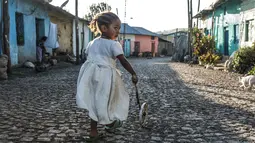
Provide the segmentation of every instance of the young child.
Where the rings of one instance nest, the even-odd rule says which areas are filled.
[[[47,39],[46,35],[45,37],[44,35],[39,41],[36,48],[36,58],[38,63],[40,64],[44,61],[44,57],[46,52],[46,48],[45,48],[44,44]]]
[[[97,124],[101,124],[105,126],[106,131],[112,131],[117,128],[122,126],[122,121],[127,119],[129,106],[129,96],[125,89],[124,84],[119,73],[116,68],[116,59],[118,59],[122,65],[132,76],[132,82],[137,85],[138,79],[135,72],[130,64],[126,59],[123,54],[122,47],[119,42],[115,41],[118,36],[121,24],[121,22],[117,15],[111,12],[104,12],[99,14],[91,21],[90,26],[91,31],[100,34],[100,36],[89,43],[87,47],[85,52],[87,56],[87,60],[82,66],[80,70],[77,82],[77,87],[76,102],[79,108],[82,108],[88,110],[91,121],[91,126],[90,137],[85,139],[88,141],[97,141],[100,137],[97,131]]]

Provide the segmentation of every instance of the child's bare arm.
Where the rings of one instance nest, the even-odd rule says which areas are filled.
[[[122,55],[118,55],[117,57],[124,68],[132,75],[136,75],[136,74],[132,67],[125,57],[124,57],[123,53]]]
[[[132,76],[132,81],[135,85],[136,83],[137,85],[138,79],[135,72],[130,64],[124,56],[122,53],[121,55],[117,56],[117,57],[122,65]]]

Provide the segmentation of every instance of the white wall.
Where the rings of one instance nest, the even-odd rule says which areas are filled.
[[[83,49],[85,49],[87,46],[89,42],[89,29],[87,25],[86,26],[86,22],[83,27],[83,22],[84,21],[79,21],[78,28],[79,26],[79,54],[81,54],[82,45],[82,41],[84,41],[84,45]],[[75,23],[75,19],[73,22],[73,52],[76,57],[76,34]],[[81,33],[83,32],[83,28],[84,28],[84,39],[82,39]]]
[[[136,40],[135,39],[135,35],[126,34],[125,37],[125,39],[130,39],[131,41],[131,55],[133,51],[134,53],[134,43]],[[119,38],[122,39],[123,39],[123,34],[119,34]]]
[[[131,41],[135,41],[135,35],[131,35],[127,34],[125,35],[125,39],[131,39]],[[123,34],[119,34],[120,39],[122,39],[123,38]]]
[[[241,21],[240,24],[240,34],[241,38],[240,36],[241,47],[247,46],[251,46],[252,44],[255,40],[255,8],[246,10],[246,7],[250,5],[252,3],[248,2],[251,0],[248,0],[243,2],[241,8],[242,10],[240,14]],[[249,32],[250,30],[249,34],[250,38],[249,41],[245,41],[245,25],[247,24],[245,24],[247,20],[252,20],[253,18],[253,22],[252,22],[250,27],[249,28]],[[255,7],[255,1],[253,2],[254,6],[252,7]]]

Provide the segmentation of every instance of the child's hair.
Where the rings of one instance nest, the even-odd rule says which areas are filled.
[[[44,36],[40,39],[45,42],[47,39],[47,38],[48,37]]]
[[[119,20],[119,17],[115,14],[111,12],[103,12],[98,14],[94,17],[94,18],[90,23],[89,27],[94,34],[97,35],[98,33],[102,34],[100,28],[103,24],[104,25],[108,27],[111,23],[112,24],[113,21],[118,20]]]
[[[46,42],[46,41],[48,37],[46,36],[42,36],[40,39],[36,40],[36,45],[40,45],[41,42]]]

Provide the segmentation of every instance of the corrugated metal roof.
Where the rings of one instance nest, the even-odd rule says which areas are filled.
[[[46,9],[49,15],[51,16],[51,13],[56,13],[54,12],[60,13],[64,16],[66,17],[64,18],[75,19],[75,15],[74,15],[67,11],[57,6],[55,6],[47,2],[44,1],[46,0],[32,0],[43,5],[47,7]],[[80,18],[78,19],[84,21],[88,24],[90,22],[82,18]]]
[[[132,27],[126,23],[122,23],[121,26],[120,33],[123,34],[124,34],[124,25],[126,26],[125,28],[126,30],[125,29],[125,34],[141,35],[156,36],[158,37],[159,35],[144,28],[140,27]]]
[[[178,28],[170,30],[166,30],[158,32],[157,33],[157,34],[164,35],[169,35],[182,32],[187,32],[188,30],[188,28]]]
[[[202,17],[202,16],[212,12],[213,10],[214,9],[215,9],[220,6],[226,2],[230,1],[228,0],[214,0],[211,5],[210,5],[206,8],[202,10],[194,16],[192,17],[194,18],[198,18]]]
[[[211,8],[206,8],[208,9],[204,9],[198,13],[194,16],[192,17],[194,18],[198,18],[202,17],[202,16],[207,14],[213,11],[213,9]]]
[[[142,34],[140,35],[144,35],[155,36],[159,36],[159,35],[146,29],[142,27],[132,27],[135,29],[140,33]]]
[[[120,33],[123,34],[123,33],[128,34],[140,35],[140,34],[137,30],[130,26],[126,23],[122,23],[121,26]],[[124,25],[125,27],[125,32],[124,29]]]

